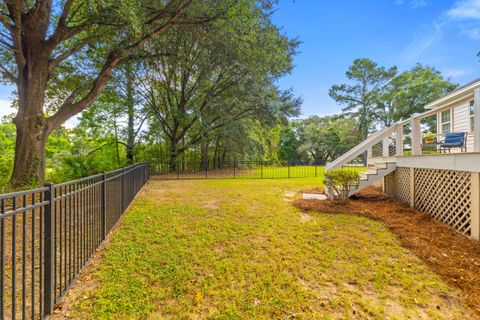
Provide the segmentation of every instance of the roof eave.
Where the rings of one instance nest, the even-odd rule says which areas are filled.
[[[467,84],[440,98],[429,103],[425,106],[425,109],[436,109],[453,100],[456,100],[463,95],[467,96],[471,94],[476,90],[474,89],[480,88],[480,79],[477,79]]]

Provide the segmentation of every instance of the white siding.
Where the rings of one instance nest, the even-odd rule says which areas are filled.
[[[454,108],[453,111],[453,132],[468,132],[470,131],[469,124],[469,108],[468,104],[464,104],[462,105]]]
[[[452,106],[453,110],[452,114],[453,120],[452,132],[467,132],[467,152],[473,152],[473,135],[470,130],[470,113],[469,104],[471,99],[469,98],[459,102]],[[453,152],[461,152],[459,147],[451,150]],[[439,125],[438,132],[436,133],[440,133],[440,123]]]

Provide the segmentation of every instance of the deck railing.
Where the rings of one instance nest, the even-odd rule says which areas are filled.
[[[421,120],[429,117],[434,116],[445,110],[453,107],[447,103],[446,105],[438,108],[432,109],[422,113],[414,113],[410,119],[399,121],[391,126],[382,129],[374,133],[365,140],[332,162],[326,165],[325,170],[331,170],[342,167],[365,153],[367,158],[376,157],[405,156],[408,150],[408,155],[422,155],[425,149],[430,146],[423,144],[423,138]],[[480,128],[480,89],[476,89],[474,97],[474,128]],[[467,139],[473,139],[473,152],[480,152],[480,130],[476,130],[472,133],[467,134]],[[410,132],[407,136],[404,132],[405,126],[410,126]],[[425,150],[433,153],[439,151],[435,144],[432,150]],[[405,149],[408,141],[409,150]],[[437,140],[443,135],[437,135]]]
[[[149,163],[141,163],[117,170],[77,180],[59,184],[48,184],[41,188],[0,195],[0,319],[42,319],[52,314],[54,306],[59,303],[82,269],[105,239],[108,233],[112,229],[140,189],[149,179]]]

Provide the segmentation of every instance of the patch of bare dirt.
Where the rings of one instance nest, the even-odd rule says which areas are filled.
[[[304,223],[311,221],[312,217],[310,214],[303,212],[302,213],[300,220],[303,224]]]
[[[213,199],[212,199],[203,203],[203,207],[209,210],[215,210],[219,209],[219,206],[217,200]]]
[[[427,214],[410,208],[406,205],[393,200],[378,189],[370,187],[361,192],[345,205],[336,202],[325,200],[310,200],[300,199],[293,201],[294,205],[303,211],[310,212],[353,214],[363,216],[382,221],[387,226],[397,235],[403,245],[425,261],[435,272],[439,274],[450,284],[461,290],[463,300],[480,315],[480,243],[465,237],[446,225],[434,220]],[[311,189],[307,192],[313,193]]]
[[[297,196],[297,192],[292,190],[286,190],[283,195],[283,199],[286,201],[291,201]]]
[[[321,188],[317,187],[319,188],[314,188],[306,190],[300,190],[299,193],[303,193],[316,194],[323,194],[325,193],[324,188]]]

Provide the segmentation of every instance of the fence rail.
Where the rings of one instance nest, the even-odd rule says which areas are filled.
[[[59,184],[48,184],[41,188],[0,195],[0,320],[21,318],[42,319],[52,314],[54,305],[59,303],[80,272],[117,222],[137,193],[150,178],[150,167],[148,163],[141,163],[113,171]]]
[[[200,161],[179,161],[177,162],[151,162],[151,178],[159,180],[203,179],[264,179],[289,178],[323,177],[324,171],[324,167],[318,164],[303,162],[280,162],[258,161],[226,161],[219,164],[211,163],[204,163]]]

